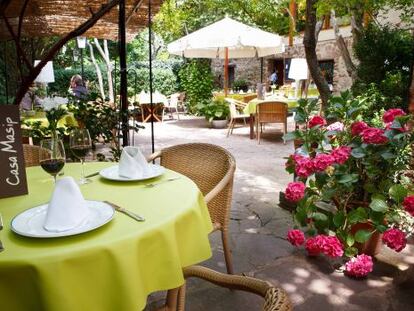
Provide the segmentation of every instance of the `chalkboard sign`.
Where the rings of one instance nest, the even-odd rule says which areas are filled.
[[[0,105],[0,198],[22,195],[28,193],[23,150],[20,124],[19,107],[14,105]]]

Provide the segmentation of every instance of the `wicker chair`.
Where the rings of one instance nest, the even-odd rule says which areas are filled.
[[[175,171],[188,177],[194,181],[205,197],[213,225],[214,231],[220,230],[221,232],[227,272],[233,274],[233,269],[228,238],[228,231],[229,217],[231,205],[234,173],[236,165],[234,157],[226,150],[216,145],[200,143],[190,143],[168,147],[150,156],[149,161],[160,157],[160,164],[165,167]]]
[[[262,310],[265,311],[288,311],[293,310],[291,302],[286,292],[281,288],[275,287],[268,282],[253,278],[244,276],[230,275],[220,273],[205,267],[197,266],[191,266],[183,269],[184,276],[186,279],[192,277],[197,277],[223,287],[245,291],[253,293],[263,297],[265,301]],[[167,304],[163,310],[170,310],[185,311],[185,284],[178,289],[178,291],[170,291],[167,300]]]
[[[227,133],[227,137],[229,137],[229,135],[233,133],[233,131],[235,124],[237,120],[243,120],[245,125],[246,125],[246,119],[250,119],[250,115],[240,113],[237,108],[242,109],[246,107],[246,104],[242,102],[235,100],[231,98],[225,98],[225,101],[229,104],[230,116],[230,120]]]
[[[39,155],[40,149],[40,147],[38,146],[26,144],[23,144],[23,150],[25,162],[25,166],[27,167],[36,166],[40,165]]]
[[[287,132],[287,117],[288,111],[287,104],[282,102],[265,102],[263,103],[259,103],[256,107],[256,127],[258,143],[260,144],[260,136],[262,129],[263,124],[268,123],[283,123],[283,131],[285,135]],[[283,140],[285,145],[286,143],[285,138]]]

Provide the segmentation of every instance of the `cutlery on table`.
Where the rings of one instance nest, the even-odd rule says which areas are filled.
[[[181,177],[172,177],[170,178],[156,182],[146,184],[143,186],[150,188],[157,186],[157,185],[172,181],[179,179]]]
[[[3,222],[1,214],[0,215],[0,232],[3,228]],[[1,253],[4,249],[4,247],[0,239],[0,251]]]
[[[93,177],[99,175],[99,172],[96,172],[85,176],[85,178],[88,178]]]
[[[104,203],[106,203],[112,206],[115,210],[124,214],[136,220],[137,221],[141,222],[145,221],[145,218],[140,215],[137,214],[128,210],[108,201],[104,201]]]

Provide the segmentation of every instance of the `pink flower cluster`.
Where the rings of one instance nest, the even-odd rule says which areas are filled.
[[[295,172],[297,176],[306,178],[307,177],[313,173],[314,173],[314,165],[313,161],[309,157],[297,156],[294,159],[296,165],[295,166]]]
[[[383,234],[382,240],[384,244],[385,244],[390,248],[396,251],[397,252],[399,252],[405,248],[407,241],[405,234],[400,230],[398,229],[393,228],[386,230]]]
[[[402,206],[403,204],[404,209],[412,216],[414,217],[414,195],[410,195],[412,196],[407,196],[404,200]]]
[[[348,159],[351,153],[351,148],[347,146],[342,146],[332,150],[331,154],[334,158],[336,163],[340,164],[344,164]]]
[[[369,127],[365,122],[361,121],[355,121],[351,126],[351,132],[352,136],[356,136],[360,135],[363,131]]]
[[[308,125],[309,128],[312,128],[319,125],[320,126],[322,126],[326,125],[326,120],[322,117],[317,115],[315,116],[314,116],[309,120]]]
[[[315,156],[315,157],[312,161],[314,170],[318,172],[321,172],[323,171],[328,167],[335,163],[335,158],[333,155],[327,154],[319,154]]]
[[[407,114],[401,109],[397,108],[395,109],[390,109],[386,111],[383,115],[383,122],[387,124],[388,123],[392,123],[395,119],[395,118],[399,116],[403,116]]]
[[[345,273],[350,276],[357,277],[364,277],[368,275],[368,273],[372,272],[373,268],[373,262],[372,257],[364,254],[361,254],[349,260],[345,265]]]
[[[364,130],[363,130],[361,134],[363,142],[369,144],[382,144],[387,143],[388,139],[384,134],[384,130],[382,129],[370,127]]]
[[[334,258],[341,257],[344,253],[342,244],[339,239],[335,236],[317,235],[306,240],[305,247],[308,252],[309,256],[316,256],[322,253],[329,257]]]
[[[340,132],[344,130],[344,124],[341,122],[336,122],[331,124],[327,127],[328,132],[329,131],[336,131]]]
[[[287,238],[290,243],[295,246],[299,246],[303,244],[305,241],[305,236],[303,232],[299,230],[295,229],[296,230],[292,230],[288,231]]]
[[[289,183],[285,191],[285,195],[286,199],[293,202],[297,202],[301,200],[304,196],[306,187],[304,183],[300,182],[293,182]]]

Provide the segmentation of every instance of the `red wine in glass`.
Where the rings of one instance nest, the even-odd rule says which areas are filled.
[[[85,158],[92,146],[92,141],[88,129],[74,129],[70,134],[70,148],[73,153],[81,162],[81,166],[82,168],[81,173],[81,177],[78,183],[81,184],[86,184],[91,182],[91,180],[85,178],[84,168]]]
[[[62,170],[65,164],[65,152],[64,147],[62,141],[56,138],[50,139],[45,139],[40,142],[39,155],[39,161],[42,168],[48,173],[53,176],[55,183],[56,181],[56,177],[58,173]]]
[[[90,146],[86,145],[75,145],[77,146],[72,146],[71,149],[72,153],[79,159],[84,159],[88,153],[90,149]]]

